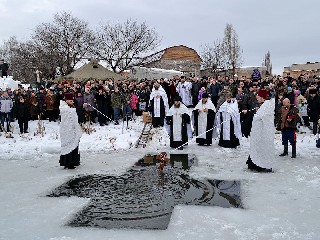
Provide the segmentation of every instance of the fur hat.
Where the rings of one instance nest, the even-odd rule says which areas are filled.
[[[258,94],[256,94],[264,99],[267,99],[269,95],[269,92],[266,90],[259,89],[258,92]]]
[[[202,98],[208,98],[208,94],[207,93],[203,93],[202,96]]]
[[[317,89],[309,89],[309,94],[317,94]]]
[[[74,97],[73,93],[68,92],[64,94],[64,99],[67,100],[73,100],[74,98]]]

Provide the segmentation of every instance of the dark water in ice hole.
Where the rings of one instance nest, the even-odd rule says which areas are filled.
[[[91,175],[79,176],[54,189],[48,196],[50,197],[71,196],[76,196],[86,198],[90,198],[90,202],[68,223],[69,226],[80,227],[98,227],[110,229],[119,228],[148,229],[158,229],[162,230],[167,228],[171,217],[172,211],[175,205],[195,205],[229,207],[241,207],[240,190],[240,181],[230,181],[207,179],[197,180],[191,178],[188,174],[188,170],[192,164],[196,164],[196,160],[195,156],[184,154],[171,154],[171,164],[167,164],[162,172],[157,169],[158,164],[156,160],[151,164],[144,164],[143,159],[139,160],[136,164],[123,175],[119,176],[99,175]]]

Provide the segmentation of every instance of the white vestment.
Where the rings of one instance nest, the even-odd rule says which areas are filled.
[[[273,99],[271,100],[266,100],[261,106],[256,113],[253,118],[252,127],[250,135],[250,157],[253,163],[260,167],[269,169],[273,167],[274,157],[275,159],[274,136],[275,132],[274,125],[274,116],[275,100]]]
[[[214,105],[210,99],[208,99],[206,103],[203,104],[201,99],[195,107],[194,110],[202,110],[198,112],[198,135],[201,135],[197,138],[206,138],[206,134],[204,134],[207,130],[207,118],[208,112],[204,112],[203,110],[206,109],[210,109],[216,112],[216,109]]]
[[[173,141],[182,141],[182,115],[185,113],[189,115],[190,116],[189,110],[188,109],[184,104],[180,103],[180,107],[178,108],[177,108],[173,105],[169,110],[167,114],[167,116],[172,116],[172,126],[173,132],[171,133],[173,138]]]
[[[183,103],[187,106],[193,105],[192,104],[192,98],[191,93],[192,83],[190,82],[183,82],[185,83],[179,82],[176,88],[177,93],[178,93],[181,98]]]
[[[78,122],[78,117],[76,112],[76,108],[73,108],[69,107],[67,103],[63,101],[60,101],[60,111],[61,119],[60,128],[61,150],[61,155],[65,155],[73,151],[79,145],[80,139],[82,135],[82,130]]]
[[[234,133],[236,137],[240,140],[242,137],[241,126],[239,110],[237,101],[233,99],[229,104],[226,100],[222,105],[221,105],[218,111],[218,114],[216,114],[216,128],[219,133],[221,129],[221,125],[222,123],[223,129],[223,140],[230,140],[230,121],[231,119],[234,125]],[[221,123],[220,116],[222,112],[222,116],[223,122]]]
[[[169,108],[167,95],[165,91],[162,87],[163,86],[159,86],[159,88],[157,91],[154,87],[150,95],[150,101],[154,99],[153,114],[154,117],[160,117],[160,109],[161,111],[160,104],[160,98],[161,96],[164,103],[165,111],[167,113]]]

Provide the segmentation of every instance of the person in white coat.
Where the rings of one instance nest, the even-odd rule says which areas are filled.
[[[253,118],[252,126],[250,136],[250,154],[246,163],[248,165],[248,169],[259,172],[272,172],[272,169],[274,161],[274,155],[275,151],[274,144],[274,135],[275,131],[274,126],[274,117],[275,101],[274,99],[266,100],[268,97],[267,91],[263,90],[259,90],[257,96],[258,104],[262,104],[255,114]]]
[[[60,166],[64,166],[64,168],[73,169],[81,164],[80,163],[79,143],[82,135],[82,130],[78,122],[78,117],[76,112],[76,108],[74,108],[73,103],[73,93],[65,93],[64,97],[65,101],[60,101],[60,110],[61,118],[60,129],[61,149],[60,162],[59,160]]]
[[[192,83],[187,81],[186,80],[184,76],[181,77],[181,82],[179,82],[176,88],[176,90],[178,94],[181,98],[182,99],[182,103],[187,107],[193,106],[192,105],[192,94],[191,96]]]

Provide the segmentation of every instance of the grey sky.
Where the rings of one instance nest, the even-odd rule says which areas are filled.
[[[129,18],[140,21],[146,21],[148,25],[156,30],[162,38],[161,47],[157,50],[176,45],[185,45],[195,49],[200,53],[201,45],[212,42],[218,38],[222,38],[224,29],[227,23],[232,23],[238,35],[244,58],[243,66],[261,65],[263,57],[270,49],[271,59],[275,73],[282,73],[283,67],[295,63],[304,63],[308,61],[320,61],[320,34],[318,25],[320,21],[320,0],[271,0],[267,1],[249,0],[165,0],[158,1],[150,0],[48,0],[0,0],[0,18],[1,22],[0,41],[6,40],[11,36],[15,36],[20,40],[25,40],[29,38],[35,26],[44,22],[52,22],[54,13],[64,11],[71,12],[72,15],[88,22],[93,30],[100,22],[122,22]]]

